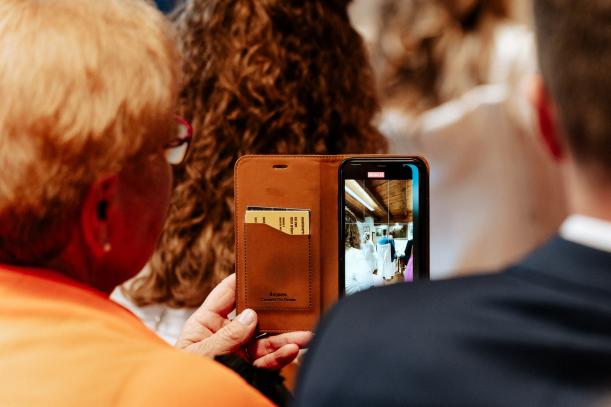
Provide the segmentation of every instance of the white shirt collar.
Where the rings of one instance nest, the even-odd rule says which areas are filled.
[[[611,222],[582,215],[570,215],[563,223],[560,228],[560,234],[562,238],[573,242],[607,252],[611,252]]]

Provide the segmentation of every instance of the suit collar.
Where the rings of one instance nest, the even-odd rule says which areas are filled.
[[[544,245],[536,250],[518,265],[554,277],[582,285],[592,286],[607,291],[611,291],[611,253],[596,249],[580,244],[565,240],[559,236],[555,236]]]

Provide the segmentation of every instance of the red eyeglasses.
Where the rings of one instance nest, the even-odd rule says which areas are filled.
[[[176,116],[175,118],[177,125],[177,132],[176,139],[164,146],[164,155],[167,161],[171,165],[178,165],[182,164],[187,156],[193,135],[193,131],[191,126],[183,117]]]

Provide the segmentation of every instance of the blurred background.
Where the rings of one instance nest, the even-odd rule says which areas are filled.
[[[556,229],[566,214],[566,210],[556,168],[543,151],[528,98],[529,83],[537,73],[536,56],[531,27],[530,2],[526,0],[355,0],[337,2],[347,7],[351,24],[363,38],[373,73],[375,91],[380,107],[372,122],[388,143],[387,153],[425,156],[430,165],[431,213],[431,277],[435,279],[501,268],[520,258],[547,239]],[[173,8],[193,1],[156,0],[160,9],[168,14]]]

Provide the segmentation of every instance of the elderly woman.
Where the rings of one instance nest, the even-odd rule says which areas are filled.
[[[156,337],[134,316],[106,298],[111,289],[140,270],[153,252],[169,204],[171,180],[170,165],[182,161],[190,139],[183,123],[178,127],[174,115],[178,84],[179,59],[163,16],[142,0],[57,0],[50,2],[7,0],[0,3],[0,174],[0,405],[159,405],[182,404],[230,405],[269,405],[268,401],[229,370],[207,358],[244,349],[258,367],[278,368],[291,361],[309,338],[309,333],[292,333],[256,341],[251,340],[258,319],[253,310],[246,310],[233,321],[226,319],[234,304],[234,279],[231,275],[215,289],[187,323],[176,346],[188,352],[177,351]]]

